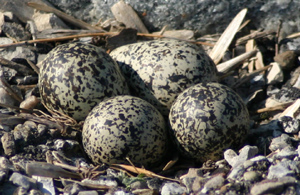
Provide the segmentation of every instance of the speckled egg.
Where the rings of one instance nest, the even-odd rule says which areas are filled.
[[[228,87],[218,83],[201,83],[187,89],[178,96],[171,108],[169,116],[170,125],[176,139],[179,144],[181,152],[184,156],[197,160],[195,161],[203,162],[207,160],[217,160],[222,156],[225,149],[238,147],[243,143],[247,135],[249,128],[249,116],[247,108],[238,94]]]
[[[201,47],[187,42],[174,40],[155,40],[151,41],[137,43],[123,46],[115,49],[110,54],[118,63],[121,69],[128,81],[134,95],[146,100],[152,104],[161,111],[164,115],[168,115],[170,108],[177,95],[187,88],[195,84],[202,82],[217,81],[217,70],[214,63]]]
[[[101,102],[89,113],[84,123],[82,135],[84,149],[88,155],[95,164],[105,163],[109,164],[118,163],[128,163],[126,156],[136,165],[142,165],[148,167],[153,166],[161,161],[166,153],[168,144],[168,141],[166,125],[163,117],[159,111],[153,106],[151,104],[140,98],[131,96],[116,96]]]
[[[129,90],[124,78],[118,66],[114,61],[105,51],[98,47],[89,44],[77,43],[79,42],[59,45],[51,51],[41,63],[39,78],[39,88],[42,101],[50,110],[56,110],[66,114],[72,117],[76,120],[84,120],[91,109],[99,102],[108,97],[125,94],[129,94]]]

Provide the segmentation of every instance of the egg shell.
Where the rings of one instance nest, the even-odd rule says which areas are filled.
[[[92,161],[96,164],[107,163],[107,164],[122,163],[128,164],[127,157],[136,165],[142,165],[146,167],[152,167],[160,163],[166,153],[168,146],[168,137],[166,128],[166,124],[163,117],[159,111],[149,103],[144,100],[137,97],[129,96],[117,96],[101,102],[89,113],[84,123],[82,135],[82,141],[84,149]]]
[[[93,45],[76,42],[64,44],[58,46],[48,53],[45,59],[41,63],[39,78],[39,88],[42,101],[50,110],[56,110],[72,117],[77,120],[84,120],[91,109],[99,102],[108,97],[130,93],[126,82],[118,66],[110,56],[102,49]]]
[[[218,83],[201,83],[187,89],[181,94],[177,98],[172,106],[169,116],[170,125],[176,140],[179,144],[182,155],[200,162],[203,162],[207,160],[217,160],[222,156],[225,149],[238,147],[243,143],[247,136],[249,129],[249,114],[247,108],[238,94],[228,87]]]
[[[161,111],[164,115],[168,116],[169,110],[176,97],[185,89],[195,84],[202,82],[217,81],[217,70],[214,63],[201,47],[184,41],[170,40],[152,40],[154,41],[149,41],[126,45],[115,49],[110,54],[118,63],[132,90],[132,94],[144,99],[152,104]]]

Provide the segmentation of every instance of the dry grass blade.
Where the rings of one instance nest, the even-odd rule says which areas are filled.
[[[217,67],[218,71],[222,73],[226,73],[235,67],[240,64],[245,60],[251,57],[257,53],[257,50],[253,50],[253,51],[248,52],[234,58],[218,65]]]
[[[143,33],[149,33],[147,29],[141,20],[131,6],[127,4],[123,1],[122,0],[112,6],[111,9],[112,12],[116,19],[120,22],[124,23],[127,28],[132,28],[137,29],[138,32]]]
[[[270,107],[263,108],[256,110],[255,114],[256,113],[259,113],[257,114],[265,112],[270,112],[274,111],[283,110],[287,108],[289,106],[293,104],[293,102],[290,102],[286,103],[282,103],[279,105],[274,106]]]
[[[114,166],[118,168],[121,168],[134,173],[139,174],[143,174],[149,177],[155,177],[161,179],[172,181],[180,182],[179,180],[166,177],[162,176],[145,169],[134,167],[130,165],[118,164],[114,164],[110,167],[113,168],[114,168]]]
[[[80,38],[85,37],[105,36],[109,36],[116,35],[120,32],[107,32],[103,33],[91,33],[75,35],[66,36],[53,38],[40,39],[23,41],[18,42],[14,43],[0,45],[0,48],[4,48],[20,46],[28,44],[40,43],[47,42],[65,41],[67,40]],[[162,35],[158,35],[141,33],[137,33],[137,36],[145,37],[160,38],[166,38],[175,39],[177,38],[167,37]],[[204,42],[196,41],[187,41],[189,42],[197,44],[201,44],[205,45],[212,46],[212,44]]]
[[[210,53],[210,56],[216,64],[218,64],[231,43],[243,20],[247,12],[247,9],[242,9],[244,10],[240,11],[237,15],[232,21],[223,33]]]
[[[286,38],[291,39],[300,37],[300,32],[296,32],[298,33],[294,33],[286,37]]]
[[[95,184],[93,184],[85,182],[81,182],[69,179],[61,178],[61,180],[65,182],[68,181],[72,183],[76,183],[80,185],[81,186],[92,189],[101,190],[108,190],[114,187],[110,186],[107,186]],[[88,192],[87,194],[89,194]]]
[[[75,18],[67,14],[45,4],[41,4],[33,2],[28,2],[27,4],[28,6],[36,9],[39,10],[47,12],[53,13],[65,21],[66,21],[71,24],[75,26],[79,27],[83,29],[93,30],[97,30],[102,32],[106,32],[104,30],[99,27],[95,27],[89,24]]]
[[[236,45],[236,46],[244,44],[249,40],[254,39],[260,38],[273,34],[277,33],[273,30],[269,30],[271,31],[262,31],[264,32],[258,31],[254,31],[254,32],[250,34],[245,36],[238,39],[237,38]]]

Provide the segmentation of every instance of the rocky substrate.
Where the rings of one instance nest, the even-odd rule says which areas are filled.
[[[0,87],[0,183],[0,194],[127,194],[161,194],[165,195],[186,194],[225,194],[229,195],[238,194],[300,194],[300,146],[299,142],[300,118],[298,109],[300,93],[298,79],[300,70],[298,61],[300,42],[300,38],[286,39],[281,40],[279,47],[279,54],[275,58],[279,69],[271,79],[267,71],[262,74],[255,74],[245,79],[251,71],[245,67],[241,67],[221,82],[235,89],[247,104],[251,118],[251,129],[244,145],[237,150],[227,149],[224,153],[223,158],[218,161],[209,161],[202,163],[195,163],[187,159],[181,158],[171,167],[162,171],[163,165],[152,170],[139,169],[133,166],[117,165],[94,165],[84,152],[81,141],[81,124],[56,113],[49,113],[38,100],[39,94],[37,85],[38,75],[31,64],[37,64],[54,46],[62,42],[50,43],[42,43],[0,49],[0,70],[1,74]],[[13,17],[12,13],[2,13],[3,19],[0,41],[1,44],[30,39],[31,35],[20,21]],[[268,64],[274,61],[276,37],[272,35],[256,39],[259,50],[262,54],[264,63]],[[166,156],[165,163],[173,162],[171,156]],[[84,41],[95,43],[92,39],[80,39],[76,41]],[[244,51],[243,46],[238,46],[236,51]],[[227,60],[232,53],[228,53],[222,60]]]

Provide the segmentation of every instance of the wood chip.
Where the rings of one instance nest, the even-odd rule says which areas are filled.
[[[60,178],[60,177],[64,178],[68,178],[81,179],[81,176],[77,173],[71,172],[64,169],[58,166],[44,162],[35,162],[33,161],[26,164],[26,173],[29,175],[35,175],[47,177],[56,178]]]
[[[218,65],[217,67],[218,71],[222,73],[226,73],[233,69],[235,67],[240,64],[247,59],[251,57],[257,53],[257,50],[253,50],[253,51],[248,52],[234,58]]]
[[[133,28],[138,30],[138,32],[143,33],[149,33],[147,29],[139,17],[130,5],[126,4],[123,0],[120,1],[112,6],[111,9],[112,12],[115,17],[118,21],[123,23],[128,28]]]
[[[232,41],[242,22],[247,12],[247,9],[244,9],[239,12],[226,29],[221,36],[210,53],[209,55],[213,60],[216,63],[214,64],[218,64],[222,58]]]
[[[167,31],[163,31],[161,34],[161,32],[157,32],[151,33],[157,35],[162,35],[166,37],[174,38],[182,40],[192,40],[194,37],[194,31],[190,30],[171,30]]]
[[[289,116],[293,118],[297,118],[298,114],[299,116],[300,104],[300,99],[297,99],[295,102],[281,113],[280,117],[287,116]]]

